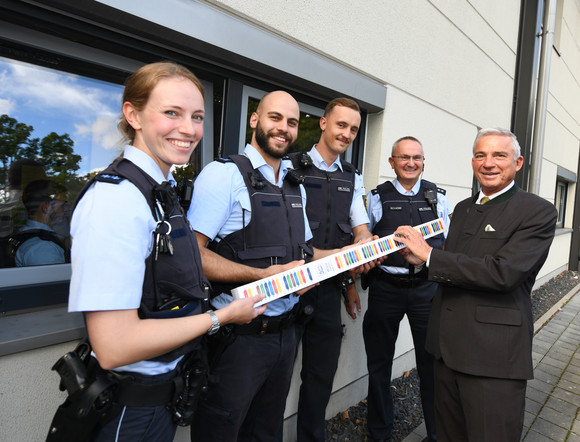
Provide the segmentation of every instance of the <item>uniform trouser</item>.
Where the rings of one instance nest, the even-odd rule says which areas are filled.
[[[337,368],[342,336],[341,315],[341,290],[333,279],[325,281],[302,296],[300,300],[301,306],[311,305],[315,308],[311,319],[303,326],[298,329],[302,336],[302,357],[301,383],[299,395],[297,426],[298,442],[314,441],[325,442],[325,412],[332,390],[333,381]]]
[[[193,442],[231,442],[236,441],[271,442],[275,437],[282,421],[286,400],[290,385],[297,343],[295,326],[293,325],[277,333],[258,335],[241,335],[225,350],[210,377],[208,396],[199,404],[191,429],[191,437]]]
[[[412,286],[399,287],[376,277],[371,283],[369,290],[369,305],[363,321],[363,334],[367,358],[367,366],[369,374],[368,407],[368,430],[374,439],[390,439],[393,428],[394,413],[392,396],[390,387],[393,361],[400,322],[406,313],[410,324],[415,350],[415,354],[420,383],[421,399],[428,437],[435,441],[434,390],[433,359],[425,350],[427,324],[431,306],[431,301],[437,288],[436,284],[425,280],[414,282]]]
[[[126,442],[143,441],[172,442],[176,431],[176,425],[173,421],[171,414],[165,405],[148,407],[123,407],[121,413],[114,419],[106,424],[99,432],[95,440],[97,442]],[[150,376],[138,376],[144,383],[164,382],[174,377],[176,373],[172,372],[164,375]]]
[[[439,440],[443,442],[516,442],[520,440],[524,422],[525,396],[527,381],[518,379],[503,379],[475,376],[455,371],[446,366],[442,359],[437,359],[435,363],[435,378],[436,416],[438,435]]]

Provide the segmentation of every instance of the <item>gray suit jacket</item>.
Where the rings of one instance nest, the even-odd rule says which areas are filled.
[[[510,379],[532,379],[533,375],[531,354],[533,330],[533,322],[530,295],[537,274],[546,259],[554,236],[557,213],[553,204],[533,194],[528,193],[514,186],[507,192],[484,205],[475,205],[473,197],[463,201],[455,207],[444,251],[433,249],[430,259],[429,279],[438,282],[440,286],[433,302],[427,333],[427,350],[437,358],[442,358],[450,369],[471,375]]]

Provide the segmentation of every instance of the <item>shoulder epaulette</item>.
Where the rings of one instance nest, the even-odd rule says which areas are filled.
[[[228,157],[229,158],[216,158],[215,161],[222,163],[230,163],[234,161],[232,159]]]
[[[437,187],[437,192],[443,194],[441,195],[445,195],[446,194],[446,190],[439,187]]]
[[[118,184],[126,179],[127,178],[118,175],[112,174],[97,174],[94,179],[95,181],[111,183],[112,184]]]
[[[375,188],[371,190],[371,192],[373,195],[377,195],[378,193],[379,192],[377,188]]]

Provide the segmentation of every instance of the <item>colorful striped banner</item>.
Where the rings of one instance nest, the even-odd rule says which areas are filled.
[[[253,297],[261,293],[266,297],[257,306],[264,304],[329,278],[343,272],[404,248],[403,244],[396,241],[394,234],[366,243],[362,244],[278,274],[236,288],[231,291],[233,298]],[[440,218],[431,222],[425,223],[414,227],[425,239],[443,233],[446,229],[443,220]]]

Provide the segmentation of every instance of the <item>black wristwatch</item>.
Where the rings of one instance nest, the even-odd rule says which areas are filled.
[[[208,335],[212,335],[216,333],[219,329],[220,328],[220,324],[218,318],[216,314],[213,310],[209,310],[205,313],[207,313],[210,315],[212,323],[211,322],[211,327],[208,331],[207,333]]]

